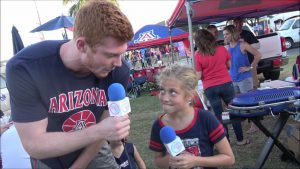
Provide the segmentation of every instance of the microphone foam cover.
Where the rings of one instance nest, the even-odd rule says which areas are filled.
[[[124,99],[126,96],[125,90],[123,86],[119,83],[114,83],[110,85],[108,89],[108,96],[110,101],[118,101]]]
[[[161,128],[160,133],[160,137],[163,143],[166,144],[170,143],[176,139],[176,135],[175,131],[172,127],[168,126],[164,126],[166,127]]]

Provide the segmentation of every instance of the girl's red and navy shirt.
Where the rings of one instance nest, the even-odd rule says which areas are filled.
[[[226,134],[222,124],[219,122],[213,113],[203,110],[199,109],[195,109],[194,113],[194,117],[191,123],[184,129],[180,130],[176,130],[176,135],[180,137],[185,147],[186,151],[196,156],[200,156],[204,157],[213,156],[214,154],[214,148],[213,150],[214,145],[224,138]],[[152,127],[150,140],[149,145],[150,149],[156,152],[161,152],[165,153],[167,151],[160,138],[160,129],[165,126],[162,121],[162,117],[166,114],[163,114],[153,123]]]

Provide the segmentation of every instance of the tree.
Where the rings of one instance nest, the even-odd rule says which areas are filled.
[[[72,6],[69,10],[69,15],[73,17],[75,17],[80,7],[87,1],[89,0],[63,0],[63,4],[66,5],[66,4],[75,2],[74,6],[73,4]],[[116,0],[108,0],[110,1],[117,6],[119,6],[118,1]]]

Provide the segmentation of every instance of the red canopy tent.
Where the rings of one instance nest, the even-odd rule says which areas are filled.
[[[169,27],[161,25],[145,25],[136,32],[133,38],[128,44],[128,49],[126,50],[132,50],[144,48],[148,47],[157,46],[164,44],[170,44],[173,42],[182,41],[182,40],[187,38],[188,36],[188,32],[186,32],[178,28],[175,28],[171,30],[170,31]]]
[[[130,50],[134,50],[148,47],[157,46],[165,44],[169,44],[170,42],[170,38],[163,38],[159,39],[150,41],[142,42],[135,44],[133,44],[129,45],[127,50],[130,51]],[[187,39],[188,35],[188,33],[184,33],[184,34],[176,36],[173,36],[172,38],[172,42],[176,42],[181,41],[185,39]]]
[[[300,6],[300,0],[179,0],[177,6],[168,22],[168,27],[187,25],[188,21],[187,10],[186,12],[185,3],[187,2],[191,3],[192,17],[192,23],[198,23],[219,22],[223,21],[237,17],[252,18],[257,17],[279,13],[291,11],[295,11],[299,10]]]
[[[279,13],[299,10],[300,6],[300,0],[179,0],[177,5],[171,17],[168,22],[168,27],[175,27],[185,25],[189,25],[189,32],[190,46],[192,46],[192,24],[215,22],[219,22],[231,19],[236,17],[253,18]],[[192,47],[191,50],[192,57],[194,57],[194,52]]]

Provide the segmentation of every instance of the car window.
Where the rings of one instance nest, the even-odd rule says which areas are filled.
[[[6,83],[4,78],[2,77],[0,77],[1,79],[0,80],[1,84],[0,82],[0,87],[1,89],[6,88]]]
[[[296,20],[296,21],[293,26],[292,28],[294,29],[299,28],[300,28],[300,19]]]
[[[293,23],[295,19],[292,19],[285,21],[281,27],[280,26],[280,30],[285,30],[289,29],[292,24]]]

